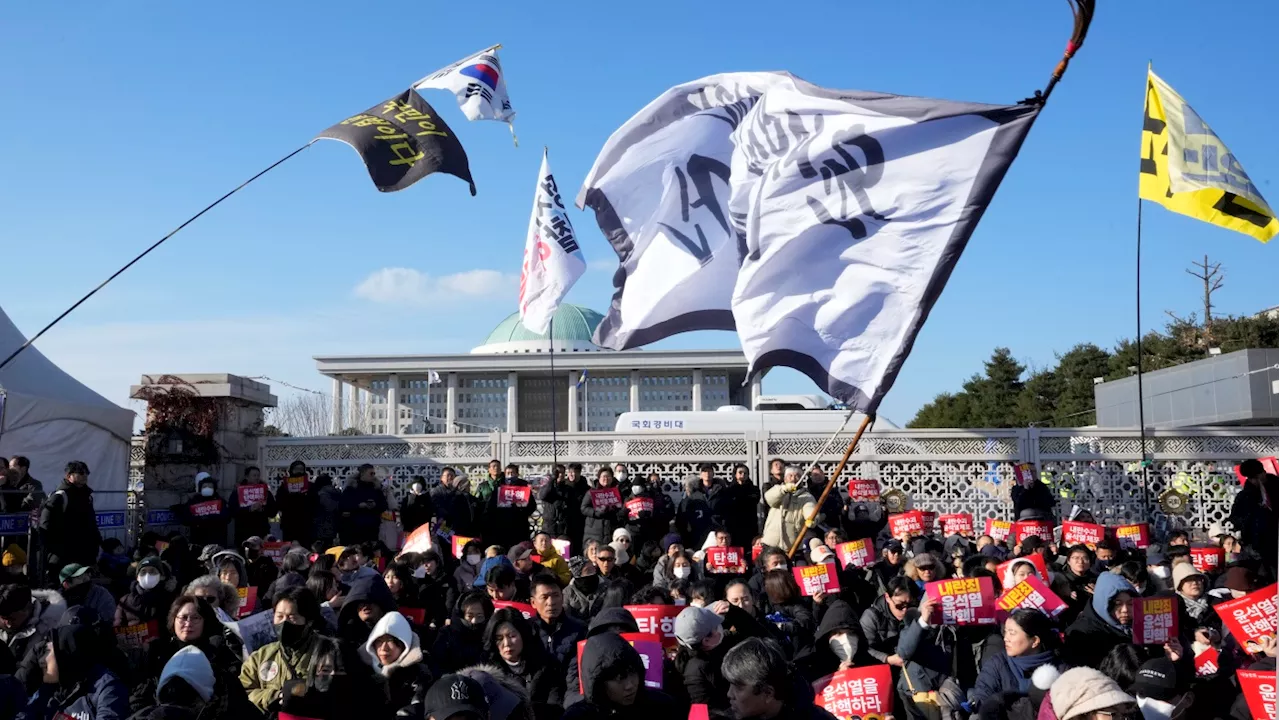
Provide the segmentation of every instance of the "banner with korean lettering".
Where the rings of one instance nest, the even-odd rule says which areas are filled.
[[[1037,552],[1026,556],[1011,559],[1001,563],[997,566],[996,571],[997,578],[1002,582],[1006,575],[1006,571],[1017,562],[1029,562],[1035,569],[1035,571],[1045,583],[1050,581],[1051,577],[1043,558],[1042,554]]]
[[[1062,544],[1065,548],[1083,544],[1091,550],[1096,550],[1097,545],[1102,542],[1105,537],[1105,528],[1097,524],[1066,520],[1062,522]]]
[[[674,648],[677,643],[674,629],[675,619],[684,608],[673,605],[628,605],[623,608],[628,611],[636,621],[640,633],[661,636],[663,648]]]
[[[521,507],[526,507],[530,503],[532,492],[532,488],[528,486],[500,485],[496,488],[496,502],[497,506],[502,508]]]
[[[1218,573],[1225,561],[1225,550],[1220,547],[1190,547],[1190,556],[1193,566],[1202,573]]]
[[[641,514],[645,512],[652,513],[654,509],[654,502],[653,498],[645,497],[635,497],[626,501],[626,505],[628,512],[628,517],[633,520],[639,519]]]
[[[271,541],[262,543],[262,555],[269,558],[275,563],[277,567],[281,566],[285,555],[289,550],[291,543],[279,541]]]
[[[1242,693],[1245,697],[1251,716],[1255,720],[1277,720],[1277,674],[1275,670],[1237,670],[1237,675]]]
[[[257,604],[257,596],[258,588],[254,586],[236,588],[239,599],[239,611],[236,618],[244,618],[251,614],[255,611]]]
[[[243,508],[258,503],[265,503],[268,490],[268,485],[260,483],[259,484],[241,485],[237,486],[237,495],[239,506]]]
[[[839,544],[834,549],[843,567],[865,568],[873,565],[876,561],[874,543],[872,539],[868,538]]]
[[[602,511],[621,507],[622,503],[621,494],[617,487],[609,487],[589,490],[590,502],[593,508],[597,511]]]
[[[1003,520],[992,519],[988,518],[984,524],[984,533],[997,542],[1001,542],[1008,539],[1012,530],[1012,522]]]
[[[332,139],[347,144],[357,152],[365,164],[371,179],[379,191],[392,192],[407,188],[427,175],[437,172],[450,174],[468,182],[473,197],[476,193],[466,152],[457,137],[435,110],[415,90],[409,89],[397,96],[337,123],[319,134],[316,139]]]
[[[662,690],[663,682],[664,660],[665,656],[661,639],[657,634],[643,633],[620,633],[619,636],[634,647],[641,658],[645,671],[644,683],[648,687]],[[588,640],[582,640],[577,643],[576,649],[578,662],[580,667],[583,652]],[[583,686],[582,673],[579,671],[579,694],[584,693]]]
[[[1049,589],[1047,585],[1036,574],[1030,574],[1022,581],[1002,594],[996,601],[997,608],[1004,613],[1010,613],[1014,610],[1021,608],[1032,608],[1040,610],[1051,618],[1055,617],[1067,608],[1065,602]]]
[[[992,625],[997,623],[994,587],[990,577],[980,577],[978,578],[961,578],[930,582],[925,585],[926,595],[939,601],[932,621],[937,624],[962,626],[971,625]]]
[[[974,523],[972,514],[966,513],[951,513],[939,516],[938,520],[941,524],[943,534],[947,536],[955,535],[972,536],[974,531]]]
[[[435,544],[433,533],[433,526],[429,523],[423,523],[406,537],[399,554],[412,553],[421,553],[434,548]]]
[[[1209,677],[1215,675],[1220,668],[1220,653],[1216,648],[1209,646],[1194,657],[1194,664],[1197,677]]]
[[[893,514],[888,517],[888,527],[893,538],[914,537],[921,535],[924,531],[923,515],[918,509],[905,513]]]
[[[532,620],[536,614],[535,610],[531,605],[524,603],[512,601],[494,599],[492,602],[495,610],[502,609],[512,609],[517,611],[527,620]]]
[[[815,704],[822,707],[837,718],[843,720],[849,718],[881,718],[893,712],[893,685],[891,667],[881,664],[844,669],[815,681],[813,685]]]
[[[793,568],[793,576],[804,594],[812,597],[820,593],[830,594],[839,591],[840,587],[836,565],[832,561],[816,565],[802,566]]]
[[[145,651],[150,642],[159,636],[159,620],[151,620],[146,622],[115,628],[115,633],[117,644],[124,651]]]
[[[535,188],[535,199],[528,229],[519,287],[518,306],[522,325],[533,334],[545,335],[550,329],[551,320],[565,295],[586,270],[586,262],[550,168],[545,147],[542,162]]]
[[[1053,542],[1053,523],[1045,520],[1026,520],[1013,522],[1012,533],[1015,544],[1021,543],[1027,537],[1038,537],[1047,543]]]
[[[706,565],[710,573],[737,573],[746,571],[744,551],[741,547],[710,547],[705,550]]]
[[[1037,480],[1036,477],[1034,466],[1030,463],[1019,463],[1014,465],[1015,482],[1019,485],[1025,486]]]
[[[302,476],[300,477],[289,477],[285,478],[281,481],[288,493],[295,493],[304,494],[308,492],[310,483],[308,477]]]
[[[881,495],[881,489],[878,479],[851,478],[848,483],[849,498],[851,502],[875,502],[879,500]]]
[[[1135,597],[1132,603],[1132,633],[1135,645],[1162,645],[1178,635],[1178,607],[1173,596]]]
[[[219,516],[223,510],[223,503],[221,499],[214,499],[207,501],[189,504],[188,508],[191,515],[196,518],[209,517]]]
[[[921,523],[923,531],[926,534],[933,532],[938,515],[937,511],[925,510],[918,510],[921,517]]]
[[[1277,584],[1273,584],[1244,596],[1214,605],[1213,608],[1222,620],[1224,626],[1246,650],[1252,653],[1260,652],[1258,641],[1264,637],[1275,637],[1280,626],[1280,598],[1277,593]]]
[[[457,559],[462,559],[465,546],[467,543],[473,540],[477,540],[480,538],[472,538],[454,534],[451,539],[451,548],[453,556]]]
[[[1119,526],[1115,527],[1115,538],[1122,549],[1146,549],[1149,545],[1150,530],[1147,522]]]

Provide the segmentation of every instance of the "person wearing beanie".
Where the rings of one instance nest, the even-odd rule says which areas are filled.
[[[42,660],[42,684],[32,697],[23,718],[39,719],[68,717],[87,720],[127,718],[129,714],[128,690],[125,684],[99,661],[101,642],[94,628],[85,624],[60,626],[52,632],[46,645],[48,650]]]
[[[1077,667],[1063,673],[1051,686],[1048,699],[1058,720],[1110,720],[1111,717],[1133,712],[1137,707],[1135,699],[1126,693],[1112,680],[1093,668],[1087,667]]]
[[[650,473],[647,479],[643,479],[639,474],[631,475],[625,490],[630,493],[626,526],[631,541],[632,555],[637,555],[635,551],[647,543],[657,543],[668,530],[675,515],[675,505],[663,490],[660,476],[656,473]]]
[[[230,508],[217,492],[217,481],[210,473],[202,471],[196,474],[194,482],[194,492],[183,503],[173,507],[176,519],[189,528],[189,541],[192,546],[199,547],[209,545],[224,546],[227,542],[227,528],[231,519]]]
[[[167,686],[174,680],[180,680],[186,684],[202,702],[207,703],[213,696],[215,679],[212,667],[204,653],[198,648],[190,645],[177,650],[163,668],[157,686],[157,695],[163,694]]]

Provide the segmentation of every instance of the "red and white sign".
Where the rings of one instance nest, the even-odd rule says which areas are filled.
[[[1031,574],[1011,589],[1003,593],[996,601],[997,608],[1006,614],[1020,608],[1031,608],[1040,610],[1051,618],[1055,617],[1067,608],[1065,602],[1049,589],[1037,575]]]
[[[520,507],[527,507],[531,498],[532,488],[528,486],[504,485],[499,485],[496,489],[496,501],[497,507],[503,508]]]
[[[1221,618],[1224,625],[1242,646],[1251,653],[1259,651],[1258,639],[1268,636],[1276,636],[1280,623],[1278,616],[1280,609],[1280,599],[1277,594],[1277,583],[1253,592],[1242,597],[1220,603],[1212,607]]]
[[[1225,562],[1225,551],[1220,547],[1191,547],[1190,552],[1190,558],[1193,565],[1197,570],[1203,573],[1215,573],[1219,571]]]
[[[1063,521],[1062,544],[1065,548],[1083,544],[1091,550],[1096,550],[1097,545],[1102,542],[1105,536],[1105,528],[1097,524],[1072,521]]]
[[[289,477],[284,479],[285,486],[288,492],[293,493],[307,493],[309,486],[309,479],[304,476],[302,477]]]
[[[732,573],[745,571],[744,553],[742,547],[720,547],[716,546],[707,548],[705,552],[706,564],[709,572],[716,573]]]
[[[250,485],[241,485],[237,487],[237,496],[240,507],[246,507],[258,503],[265,503],[269,487],[265,484],[252,484]]]
[[[1220,663],[1219,652],[1216,648],[1208,647],[1203,651],[1194,657],[1194,664],[1197,677],[1208,677],[1216,674],[1220,668]]]
[[[1115,538],[1122,549],[1146,549],[1149,545],[1150,532],[1148,523],[1139,523],[1115,527]]]
[[[138,650],[145,651],[150,642],[159,636],[159,629],[158,620],[151,620],[147,622],[123,627],[118,627],[114,630],[118,646],[123,650]]]
[[[593,489],[589,491],[590,501],[593,508],[597,511],[604,511],[613,508],[618,508],[622,506],[622,501],[620,491],[615,487]]]
[[[1277,671],[1249,670],[1237,670],[1237,675],[1242,692],[1246,699],[1253,720],[1277,720]]]
[[[421,553],[433,548],[434,546],[433,532],[430,523],[423,523],[406,537],[400,553]]]
[[[660,637],[654,634],[640,633],[622,633],[618,635],[636,649],[640,656],[645,668],[645,686],[658,689],[663,688],[664,652]],[[582,656],[587,640],[577,642],[577,656],[580,669]],[[581,674],[579,673],[579,694],[584,693]]]
[[[1177,606],[1172,596],[1146,597],[1134,598],[1132,605],[1133,616],[1132,623],[1132,632],[1135,644],[1142,645],[1162,645],[1178,635]]]
[[[465,545],[472,540],[478,540],[478,538],[471,538],[455,534],[452,538],[451,543],[451,548],[453,555],[456,559],[462,559]]]
[[[641,513],[645,512],[652,513],[654,509],[654,502],[653,498],[645,497],[635,497],[628,500],[626,504],[629,519],[634,520],[639,520]]]
[[[552,544],[562,558],[567,560],[571,555],[571,540],[552,539]]]
[[[1019,463],[1014,466],[1014,471],[1016,482],[1020,485],[1025,486],[1036,480],[1034,467],[1029,463]]]
[[[879,718],[893,712],[893,684],[890,666],[881,664],[844,669],[813,682],[815,704],[825,709],[837,718]]]
[[[507,608],[518,611],[527,620],[531,620],[535,617],[536,613],[533,607],[529,604],[511,601],[494,599],[492,602],[495,610]]]
[[[237,617],[242,618],[246,617],[254,612],[257,604],[257,587],[250,586],[237,588],[240,603]]]
[[[1042,556],[1040,553],[1033,553],[1030,555],[1012,559],[999,564],[996,569],[996,574],[1000,582],[1004,582],[1007,570],[1017,561],[1025,561],[1029,562],[1034,566],[1036,574],[1046,583],[1050,581],[1050,576]]]
[[[968,513],[953,513],[941,515],[938,520],[941,524],[943,534],[947,536],[954,535],[960,535],[971,537],[974,532],[974,525],[973,516]]]
[[[663,648],[674,648],[677,643],[674,632],[675,617],[684,609],[680,606],[668,605],[628,605],[623,608],[628,611],[636,621],[640,633],[661,636]]]
[[[991,519],[989,518],[985,520],[984,533],[997,542],[1001,542],[1007,540],[1012,531],[1012,524],[1010,521]]]
[[[926,595],[940,601],[932,621],[937,624],[961,626],[968,625],[993,625],[997,622],[994,590],[992,581],[988,576],[977,578],[961,578],[930,582],[925,585]]]
[[[867,568],[875,563],[874,541],[868,538],[839,544],[834,549],[843,567]]]
[[[923,515],[918,509],[905,513],[893,514],[888,517],[888,525],[892,537],[899,539],[905,536],[914,537],[923,534]]]
[[[936,511],[924,510],[917,510],[921,515],[922,526],[925,533],[932,533],[934,529],[938,514]]]
[[[278,567],[282,565],[283,558],[290,548],[291,542],[263,542],[262,547],[262,555],[271,559]]]
[[[881,495],[880,483],[875,479],[853,478],[848,483],[849,498],[851,502],[873,502],[878,501]]]
[[[1013,522],[1012,531],[1015,544],[1021,543],[1025,538],[1034,536],[1041,538],[1044,542],[1049,543],[1053,541],[1053,523],[1045,520],[1025,520]]]
[[[426,626],[426,610],[422,608],[412,608],[401,606],[397,609],[402,615],[413,623],[419,626]]]
[[[819,565],[804,566],[793,568],[793,576],[804,594],[812,597],[819,593],[832,593],[840,591],[840,587],[835,563],[827,562]]]
[[[189,504],[189,510],[191,515],[196,518],[209,517],[215,517],[221,514],[223,509],[223,503],[221,499],[215,499],[196,503]]]

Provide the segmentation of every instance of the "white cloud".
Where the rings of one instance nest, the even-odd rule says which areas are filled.
[[[438,278],[412,268],[381,268],[369,274],[354,289],[354,294],[358,297],[375,303],[420,306],[444,303],[463,297],[468,298],[485,298],[514,293],[517,281],[516,277],[493,270],[476,269],[439,277]]]
[[[618,266],[618,261],[616,257],[609,257],[590,260],[587,265],[589,271],[614,272]]]

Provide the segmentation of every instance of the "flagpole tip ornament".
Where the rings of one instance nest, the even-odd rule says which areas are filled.
[[[1065,73],[1071,60],[1084,43],[1094,15],[1096,0],[1068,0],[1068,4],[1071,8],[1074,15],[1073,32],[1066,44],[1063,55],[1054,68],[1050,80],[1044,89],[1036,91],[1033,97],[1022,102],[1029,104],[1043,105]]]

